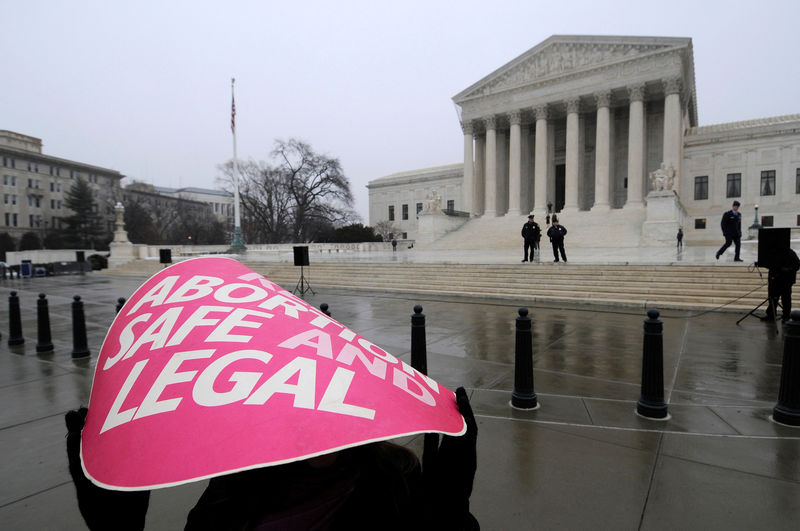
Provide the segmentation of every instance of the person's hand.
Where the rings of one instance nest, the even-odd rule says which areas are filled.
[[[149,503],[150,491],[127,492],[104,489],[93,484],[84,474],[80,458],[81,434],[88,411],[85,407],[76,410],[71,410],[66,413],[65,418],[67,429],[67,454],[70,473],[77,492],[79,510],[90,530],[120,530],[131,531],[144,529],[145,519]]]
[[[456,399],[459,411],[464,418],[467,426],[466,433],[459,437],[444,435],[440,446],[438,433],[425,434],[423,457],[423,479],[425,487],[426,511],[430,520],[440,529],[467,530],[479,530],[479,523],[469,511],[469,499],[472,491],[477,464],[477,424],[466,391],[462,386],[456,390]]]

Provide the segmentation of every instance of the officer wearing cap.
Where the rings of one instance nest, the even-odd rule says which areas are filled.
[[[530,214],[528,217],[528,221],[522,226],[521,234],[524,240],[524,256],[522,262],[528,262],[530,256],[530,262],[534,262],[534,253],[539,247],[539,241],[541,237],[541,230],[538,224],[534,220],[534,215]]]
[[[743,262],[740,258],[741,238],[741,214],[739,210],[740,205],[739,201],[734,200],[732,204],[732,209],[724,213],[722,217],[721,224],[722,231],[726,241],[716,254],[717,261],[732,243],[735,245],[735,251],[734,262]]]

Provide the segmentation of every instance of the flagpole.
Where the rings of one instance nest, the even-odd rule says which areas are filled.
[[[233,167],[234,189],[234,210],[235,222],[233,240],[228,252],[233,253],[242,253],[246,251],[241,230],[240,206],[239,183],[239,177],[237,155],[236,133],[235,124],[235,114],[236,116],[234,89],[235,78],[231,78],[232,101],[231,112],[231,125],[233,140]]]

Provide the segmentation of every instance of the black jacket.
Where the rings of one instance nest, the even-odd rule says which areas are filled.
[[[525,240],[529,240],[538,241],[541,236],[541,230],[539,226],[536,222],[530,221],[524,224],[521,231],[521,235]]]
[[[721,226],[724,237],[737,238],[741,238],[741,212],[730,210],[723,214],[721,222]]]
[[[563,241],[564,237],[567,233],[567,229],[562,225],[552,225],[547,232],[547,236],[550,238],[551,242],[556,242]]]

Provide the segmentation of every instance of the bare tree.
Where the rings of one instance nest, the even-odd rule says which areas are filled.
[[[374,232],[378,235],[385,241],[389,241],[400,231],[393,224],[390,220],[383,220],[376,223],[373,228]]]
[[[277,141],[271,155],[274,165],[264,162],[258,163],[251,161],[239,164],[239,183],[242,223],[245,240],[252,243],[306,242],[313,241],[336,226],[357,221],[358,217],[352,209],[353,200],[349,181],[343,173],[338,159],[315,153],[308,144],[294,139],[287,141]],[[232,185],[232,163],[219,167],[224,176],[222,180],[228,185]]]

